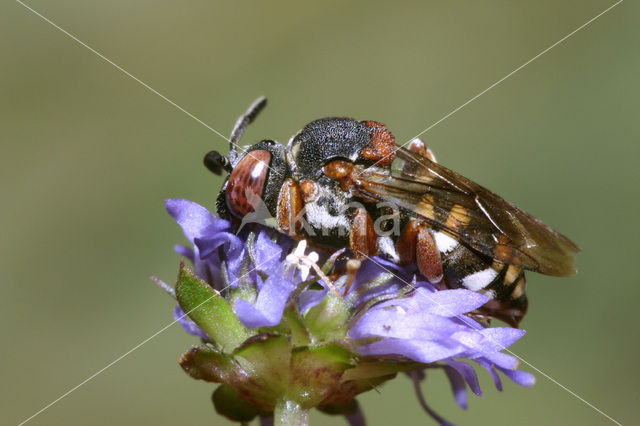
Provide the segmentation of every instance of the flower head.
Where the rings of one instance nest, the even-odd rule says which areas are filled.
[[[500,373],[522,386],[531,386],[535,379],[528,373],[516,370],[518,359],[501,351],[523,336],[524,331],[505,327],[488,327],[468,315],[488,301],[486,296],[464,289],[438,290],[416,273],[415,268],[399,266],[385,259],[372,257],[357,264],[344,259],[342,251],[332,254],[307,252],[307,242],[303,240],[296,245],[293,240],[273,230],[256,225],[244,227],[237,235],[229,222],[216,217],[200,205],[186,200],[167,200],[167,208],[194,247],[177,246],[175,250],[193,263],[195,274],[182,265],[174,293],[178,303],[174,315],[186,331],[202,339],[203,345],[192,348],[179,360],[183,369],[194,378],[220,383],[213,396],[214,404],[219,413],[239,422],[275,415],[276,421],[285,422],[298,415],[299,420],[311,408],[362,420],[355,397],[394,377],[398,372],[407,372],[414,381],[421,403],[428,413],[441,424],[449,424],[429,408],[421,396],[419,384],[426,369],[442,369],[449,379],[457,402],[462,408],[467,408],[467,387],[478,396],[481,392],[473,362],[488,371],[501,391]]]

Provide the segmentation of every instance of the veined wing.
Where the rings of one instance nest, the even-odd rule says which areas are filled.
[[[354,192],[361,197],[395,203],[403,212],[426,222],[479,252],[508,264],[553,276],[567,276],[575,273],[574,256],[580,249],[575,243],[492,192],[455,172],[418,154],[401,147],[396,153],[397,157],[391,170],[377,167],[356,166]]]

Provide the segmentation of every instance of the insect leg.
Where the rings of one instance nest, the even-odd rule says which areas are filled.
[[[402,263],[417,263],[419,270],[431,283],[436,284],[440,283],[443,278],[443,269],[441,256],[433,234],[429,228],[423,223],[411,219],[407,224],[403,232],[398,241],[397,247]],[[412,151],[424,157],[433,162],[437,162],[433,153],[421,139],[415,137],[408,146],[408,150]],[[416,171],[411,169],[410,165],[405,164],[405,173],[410,174]]]
[[[428,279],[430,283],[436,284],[443,280],[443,267],[440,253],[437,247],[435,239],[430,229],[421,223],[417,237],[416,254],[416,262],[421,273]]]
[[[278,197],[277,212],[276,216],[278,227],[281,232],[287,233],[291,236],[299,235],[302,224],[301,216],[303,208],[302,194],[298,185],[292,178],[287,178],[283,184]]]
[[[375,256],[377,253],[377,236],[372,218],[364,207],[361,207],[356,210],[349,237],[350,247],[358,259],[363,259],[369,256]]]
[[[416,259],[416,250],[417,238],[419,230],[418,225],[418,221],[411,219],[403,229],[396,243],[396,249],[400,259],[400,263],[406,265],[415,263]]]
[[[396,247],[401,263],[406,264],[416,263],[420,271],[428,280],[431,284],[439,284],[443,277],[443,269],[441,256],[432,232],[426,225],[418,221],[412,219],[407,224],[403,230],[397,242]]]

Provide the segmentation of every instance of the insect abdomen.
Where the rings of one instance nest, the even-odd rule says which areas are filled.
[[[503,321],[516,328],[527,311],[527,300],[525,292],[526,283],[523,270],[513,265],[508,265],[474,251],[445,234],[441,232],[434,232],[435,238],[442,256],[442,260],[445,284],[450,288],[464,288],[485,294],[492,299],[479,310]]]

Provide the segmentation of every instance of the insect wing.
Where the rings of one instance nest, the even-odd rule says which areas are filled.
[[[506,263],[545,274],[557,276],[568,276],[575,273],[574,254],[581,249],[570,240],[492,192],[462,176],[420,155],[401,147],[397,152],[396,160],[391,168],[356,166],[357,181],[354,190],[357,195],[366,199],[385,200],[394,203],[407,214],[421,219],[481,253]]]

